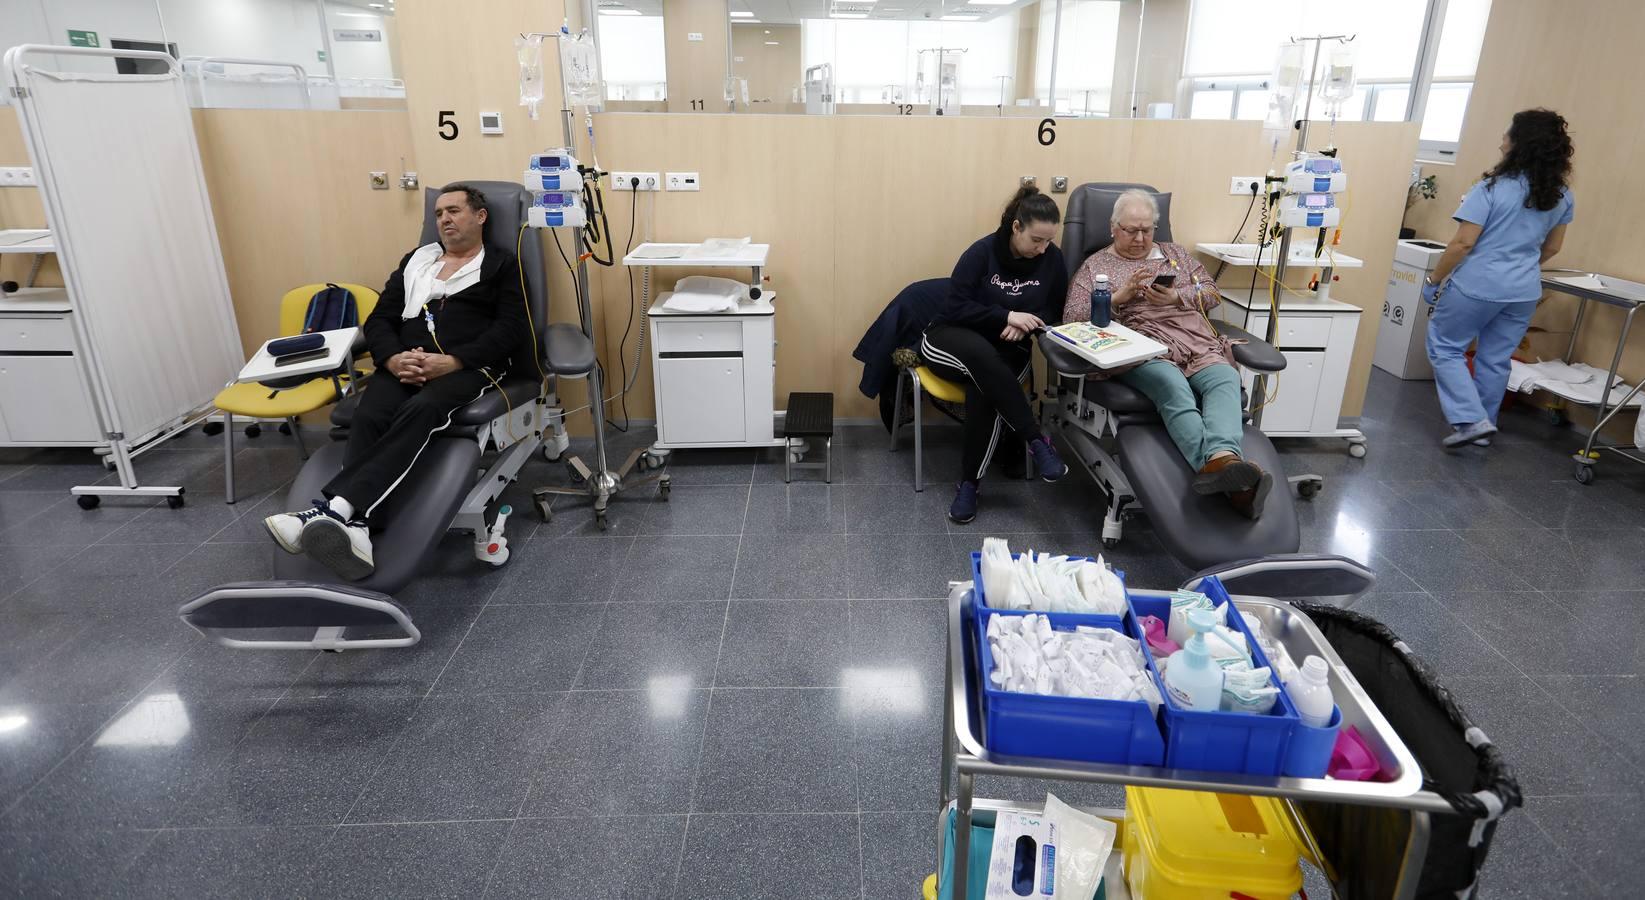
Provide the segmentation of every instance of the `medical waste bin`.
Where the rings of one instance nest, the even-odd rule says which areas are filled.
[[[1226,900],[1232,895],[1255,900],[1289,900],[1304,884],[1299,862],[1304,844],[1281,800],[1252,796],[1151,788],[1127,787],[1123,847],[1125,877],[1132,896],[1149,900]]]
[[[1424,280],[1436,265],[1445,245],[1430,240],[1398,240],[1386,292],[1373,359],[1375,366],[1404,380],[1433,380],[1432,369],[1427,357],[1425,343],[1431,308],[1421,297]]]

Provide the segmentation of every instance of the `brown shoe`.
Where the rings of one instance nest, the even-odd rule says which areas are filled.
[[[1238,492],[1255,488],[1263,473],[1259,467],[1235,455],[1226,455],[1207,462],[1195,477],[1192,486],[1195,493],[1201,495]]]
[[[1246,490],[1228,493],[1229,501],[1236,511],[1252,520],[1259,520],[1266,500],[1273,487],[1273,475],[1262,471],[1255,487]]]

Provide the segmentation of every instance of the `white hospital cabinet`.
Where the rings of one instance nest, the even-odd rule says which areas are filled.
[[[774,293],[765,292],[759,300],[744,304],[737,311],[711,314],[679,313],[663,308],[670,294],[662,294],[648,312],[650,330],[658,439],[654,446],[659,450],[718,447],[780,446],[784,443],[774,430],[775,320]]]
[[[672,292],[661,293],[648,311],[657,435],[653,450],[664,455],[675,449],[785,446],[787,442],[775,429],[775,293],[763,288],[761,273],[767,262],[770,245],[751,243],[714,253],[703,253],[703,245],[646,242],[626,255],[622,263],[630,267],[736,269],[751,269],[750,294],[735,310],[715,313],[681,312],[664,308]]]
[[[1287,368],[1267,379],[1268,402],[1261,410],[1261,431],[1272,437],[1340,438],[1348,441],[1351,456],[1365,456],[1365,435],[1356,428],[1341,428],[1340,413],[1362,309],[1329,297],[1327,291],[1281,291],[1276,348],[1287,358]],[[1267,289],[1260,285],[1254,293],[1249,289],[1219,289],[1223,300],[1216,313],[1223,320],[1265,339],[1270,319],[1270,300]],[[1257,261],[1246,245],[1198,244],[1196,250],[1237,266],[1251,266]],[[1341,254],[1333,255],[1334,268],[1359,268],[1363,261]],[[1291,264],[1314,265],[1311,255],[1299,256],[1299,248],[1292,248]],[[1252,389],[1255,373],[1242,369],[1242,380],[1247,392]],[[1322,284],[1329,286],[1332,272],[1328,269],[1322,273]],[[1265,251],[1262,261],[1265,266],[1273,261]]]
[[[74,310],[65,287],[25,287],[0,297],[0,446],[95,446],[105,443],[92,401],[71,316]],[[16,230],[0,233],[0,253],[45,255],[56,251],[48,232]]]

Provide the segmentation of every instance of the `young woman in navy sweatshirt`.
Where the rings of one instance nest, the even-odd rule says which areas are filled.
[[[952,273],[947,303],[924,333],[920,354],[941,377],[965,385],[967,394],[962,470],[948,517],[958,523],[968,523],[976,517],[979,485],[1000,437],[1002,424],[1027,443],[1043,481],[1056,482],[1068,469],[1039,428],[1021,384],[1031,364],[1033,332],[1059,320],[1069,278],[1062,253],[1053,241],[1061,216],[1053,200],[1031,187],[1023,187],[1007,205],[997,231],[976,241],[962,254]]]

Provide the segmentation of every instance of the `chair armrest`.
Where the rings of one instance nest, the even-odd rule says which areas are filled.
[[[1241,341],[1245,343],[1235,343],[1232,348],[1233,357],[1238,364],[1257,372],[1277,372],[1283,370],[1287,364],[1286,357],[1271,344],[1234,325],[1221,321],[1213,320],[1212,325],[1223,336],[1234,341]]]
[[[1055,338],[1049,337],[1043,332],[1037,335],[1037,343],[1051,371],[1057,374],[1073,377],[1083,377],[1087,375],[1103,372],[1103,369],[1069,349]]]

